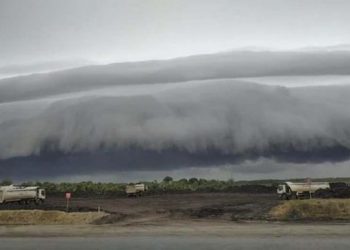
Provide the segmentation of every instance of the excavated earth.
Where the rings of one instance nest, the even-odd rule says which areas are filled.
[[[270,212],[272,208],[281,203],[276,194],[251,194],[229,193],[191,193],[187,194],[172,194],[152,195],[140,197],[111,197],[107,198],[103,197],[73,197],[70,203],[69,212],[92,212],[100,210],[109,214],[93,221],[94,224],[138,223],[149,224],[167,221],[188,220],[212,220],[229,221],[252,220],[268,220],[270,216]],[[14,203],[0,206],[0,210],[34,210],[32,209],[66,211],[66,201],[64,197],[50,197],[50,195],[44,203],[37,206],[35,204],[23,205]]]

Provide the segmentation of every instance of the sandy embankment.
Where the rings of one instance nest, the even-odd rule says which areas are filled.
[[[61,211],[55,211],[33,210],[5,210],[0,212],[0,225],[72,225],[76,225],[89,224],[107,215],[106,213],[102,212],[76,212],[68,213]]]
[[[292,221],[299,220],[322,221],[332,221],[341,220],[350,221],[350,199],[314,199],[310,200],[296,200],[286,201],[281,204],[274,207],[270,212],[270,218],[277,220],[287,220]]]

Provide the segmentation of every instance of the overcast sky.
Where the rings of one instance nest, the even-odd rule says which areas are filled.
[[[350,43],[349,20],[350,1],[344,0],[200,0],[126,0],[58,0],[0,0],[0,66],[50,60],[87,60],[99,63],[115,61],[129,61],[176,57],[192,54],[207,53],[243,47],[258,47],[274,49],[287,49],[314,46],[326,46]]]
[[[168,174],[178,178],[193,176],[228,179],[232,175],[237,179],[350,176],[350,28],[350,0],[95,0],[0,0],[0,78],[9,78],[0,80],[0,176],[21,180],[33,179],[122,181],[161,178]],[[91,64],[173,58],[204,53],[215,54],[187,57],[164,61],[154,61],[92,66],[57,72],[49,71]],[[19,77],[12,76],[43,73]]]

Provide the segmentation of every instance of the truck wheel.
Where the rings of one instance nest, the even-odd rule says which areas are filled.
[[[282,194],[281,196],[281,200],[288,200],[288,196],[286,194]]]

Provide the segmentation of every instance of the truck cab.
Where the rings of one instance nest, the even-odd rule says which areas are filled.
[[[286,193],[286,185],[282,184],[280,184],[279,186],[278,184],[277,193],[281,195],[281,194]]]
[[[285,200],[289,200],[291,198],[292,194],[291,190],[287,184],[279,184],[277,188],[277,192],[281,199]]]
[[[43,203],[46,198],[46,194],[45,189],[37,189],[37,197],[39,201],[40,199],[41,203],[42,201]]]

